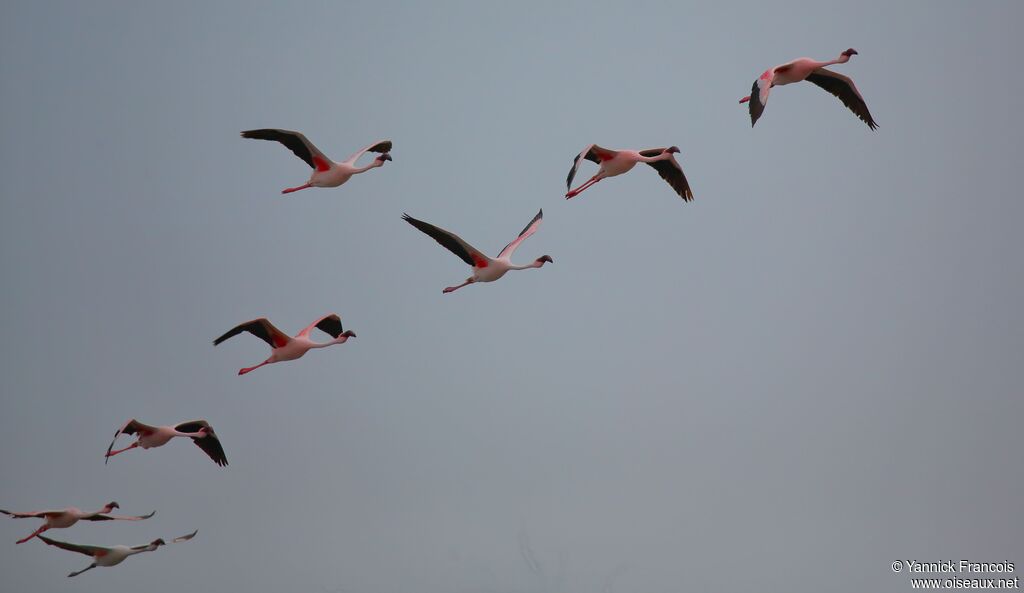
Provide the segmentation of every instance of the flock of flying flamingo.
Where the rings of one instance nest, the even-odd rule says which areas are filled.
[[[642,150],[610,150],[591,143],[575,157],[566,180],[566,199],[571,199],[603,179],[627,173],[638,163],[649,164],[685,202],[695,199],[676,156],[680,149],[675,146]],[[752,127],[762,116],[771,88],[807,80],[834,95],[873,130],[878,127],[852,79],[825,68],[830,65],[847,63],[856,52],[853,48],[843,51],[835,60],[823,61],[800,58],[766,70],[754,83],[750,95],[739,100],[740,104],[747,103]],[[301,133],[279,129],[258,129],[240,132],[243,138],[275,141],[285,146],[314,170],[306,184],[281,190],[286,194],[310,188],[333,188],[344,184],[354,175],[379,167],[391,159],[392,141],[380,140],[361,149],[342,162],[332,161]],[[49,545],[92,557],[90,566],[67,575],[73,577],[98,566],[115,566],[134,554],[154,551],[167,543],[162,538],[139,546],[101,546],[81,545],[51,539],[41,534],[49,530],[70,528],[80,521],[140,521],[152,517],[156,512],[137,516],[110,515],[119,503],[112,501],[96,512],[84,512],[75,507],[22,513],[0,510],[14,519],[36,518],[44,521],[34,532],[15,542],[19,544],[37,538]],[[344,330],[339,316],[334,313],[321,317],[291,338],[264,317],[239,324],[213,341],[215,346],[243,332],[247,332],[261,339],[271,347],[271,355],[260,364],[240,369],[237,374],[243,375],[268,364],[299,359],[310,350],[344,343],[357,335],[351,330]],[[404,213],[403,219],[457,256],[472,268],[472,275],[461,284],[444,288],[442,293],[449,293],[471,284],[498,280],[511,270],[538,268],[554,261],[549,255],[543,255],[526,265],[513,265],[511,258],[517,248],[540,228],[543,218],[542,209],[520,233],[492,259],[453,233]],[[136,448],[149,449],[163,446],[176,437],[189,438],[220,467],[228,464],[224,450],[211,425],[206,420],[194,420],[171,426],[148,425],[131,418],[116,431],[105,455],[105,463],[112,457]],[[598,164],[598,172],[574,190],[572,184],[583,159]],[[136,435],[136,440],[124,449],[113,450],[114,444],[121,435]],[[314,342],[309,336],[315,328],[332,338],[326,342]],[[369,164],[359,167],[356,163],[367,151],[378,154]],[[170,540],[175,543],[191,540],[197,531]]]

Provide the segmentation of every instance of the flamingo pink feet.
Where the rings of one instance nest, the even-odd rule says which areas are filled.
[[[49,526],[43,525],[32,534],[15,542],[17,544],[25,543],[40,534],[48,530]]]

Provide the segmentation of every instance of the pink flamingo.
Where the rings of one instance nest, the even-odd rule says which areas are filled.
[[[335,162],[327,157],[301,133],[293,131],[277,129],[259,129],[240,132],[243,138],[277,141],[288,148],[297,156],[308,164],[313,170],[309,181],[301,186],[284,189],[281,193],[286,194],[312,187],[332,188],[342,185],[354,175],[375,168],[383,166],[384,162],[393,160],[389,153],[392,147],[391,140],[380,140],[358,151],[342,162]],[[382,153],[370,163],[362,167],[356,167],[355,162],[366,152]]]
[[[212,427],[204,420],[198,420],[182,423],[175,426],[154,426],[144,424],[132,418],[116,431],[113,439],[105,455],[105,463],[113,456],[138,447],[145,449],[163,446],[176,437],[184,437],[191,438],[196,445],[201,449],[219,466],[226,466],[228,463],[222,446]],[[121,434],[132,435],[138,435],[138,439],[126,448],[118,450],[113,450],[113,445]]]
[[[242,323],[228,331],[214,341],[215,346],[243,332],[248,332],[266,342],[272,349],[271,356],[259,365],[240,369],[238,374],[243,375],[263,366],[278,362],[295,360],[302,357],[310,350],[344,343],[351,337],[357,337],[352,330],[343,330],[340,317],[333,313],[319,319],[305,328],[294,337],[289,337],[265,318],[261,318]],[[313,328],[319,329],[334,339],[324,343],[315,343],[308,337]]]
[[[553,259],[548,255],[543,255],[527,265],[515,265],[510,262],[514,252],[522,242],[537,231],[543,219],[542,209],[521,232],[517,238],[503,248],[496,258],[490,258],[464,241],[453,233],[412,217],[407,214],[403,214],[403,219],[432,238],[472,267],[472,276],[460,285],[445,288],[442,292],[449,293],[475,282],[492,282],[502,277],[510,270],[519,270],[542,267],[546,263],[553,263]]]
[[[565,194],[566,200],[574,197],[594,184],[605,178],[620,175],[629,171],[638,163],[643,162],[653,167],[664,180],[669,183],[679,196],[685,201],[693,201],[693,195],[681,167],[673,155],[679,152],[679,148],[674,146],[667,148],[656,148],[639,151],[627,150],[612,150],[603,148],[595,144],[587,146],[575,159],[566,180],[566,186],[569,191]],[[572,182],[583,159],[599,164],[599,172],[575,190],[570,190]]]
[[[863,98],[850,78],[829,70],[824,67],[835,64],[843,64],[849,61],[852,55],[858,55],[857,51],[851,48],[841,53],[837,59],[828,61],[816,61],[809,58],[800,58],[767,70],[754,82],[751,95],[740,99],[739,104],[749,102],[749,112],[753,126],[763,113],[771,88],[775,86],[785,85],[806,80],[822,88],[840,99],[847,107],[873,130],[877,128],[877,124],[873,119]]]
[[[66,550],[76,552],[91,557],[94,561],[84,569],[70,573],[67,577],[74,577],[98,566],[107,567],[118,565],[130,556],[145,552],[151,552],[166,544],[163,539],[157,539],[149,544],[131,547],[120,545],[107,547],[75,544],[51,539],[40,535],[39,539],[50,545]],[[171,543],[177,543],[190,540],[197,534],[197,530],[189,534],[174,538]]]
[[[80,521],[99,521],[122,520],[136,521],[148,519],[154,515],[155,511],[143,516],[122,516],[109,514],[112,510],[120,507],[117,502],[113,501],[108,503],[100,510],[93,512],[86,512],[74,507],[68,507],[63,509],[38,511],[24,513],[12,512],[0,509],[0,512],[16,519],[29,518],[40,518],[45,521],[37,530],[30,535],[17,541],[17,545],[23,543],[50,529],[59,529],[68,528]]]

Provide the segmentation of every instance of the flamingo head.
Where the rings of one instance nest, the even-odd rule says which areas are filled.
[[[357,337],[355,332],[351,330],[346,330],[340,335],[346,339],[354,337]]]
[[[114,509],[120,508],[120,505],[115,501],[111,501],[105,505],[106,512],[110,512]]]
[[[679,153],[680,149],[676,146],[672,146],[668,148],[667,148],[665,152],[668,153]]]
[[[546,263],[553,263],[553,258],[548,255],[544,255],[535,260],[537,267],[542,267]]]
[[[161,538],[159,538],[150,543],[150,547],[154,548],[154,549],[159,547],[160,546],[166,545],[166,542]]]
[[[384,153],[380,155],[374,160],[378,163],[378,166],[382,166],[385,161],[391,161],[393,160],[389,153]]]
[[[850,56],[854,55],[858,55],[858,53],[855,49],[851,48],[850,48],[841,53],[842,54],[840,55],[845,56],[848,60]]]

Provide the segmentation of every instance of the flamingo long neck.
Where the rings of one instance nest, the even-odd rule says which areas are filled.
[[[348,336],[341,335],[337,338],[335,338],[327,342],[319,343],[311,343],[308,349],[317,349],[324,348],[338,344],[344,343],[348,340]]]
[[[652,157],[648,157],[641,155],[638,156],[638,161],[646,163],[654,162],[667,159],[671,154],[667,152],[663,152],[660,154]]]
[[[535,260],[535,261],[529,264],[521,265],[510,265],[508,269],[511,270],[521,270],[533,268],[538,268],[542,267],[543,263],[539,261]]]
[[[842,64],[847,63],[850,59],[850,55],[841,54],[838,58],[831,60],[823,62],[818,62],[816,67],[820,68],[836,64]]]
[[[378,159],[374,159],[373,161],[362,167],[354,169],[353,174],[356,174],[364,172],[368,170],[382,166],[383,163],[384,162]]]

